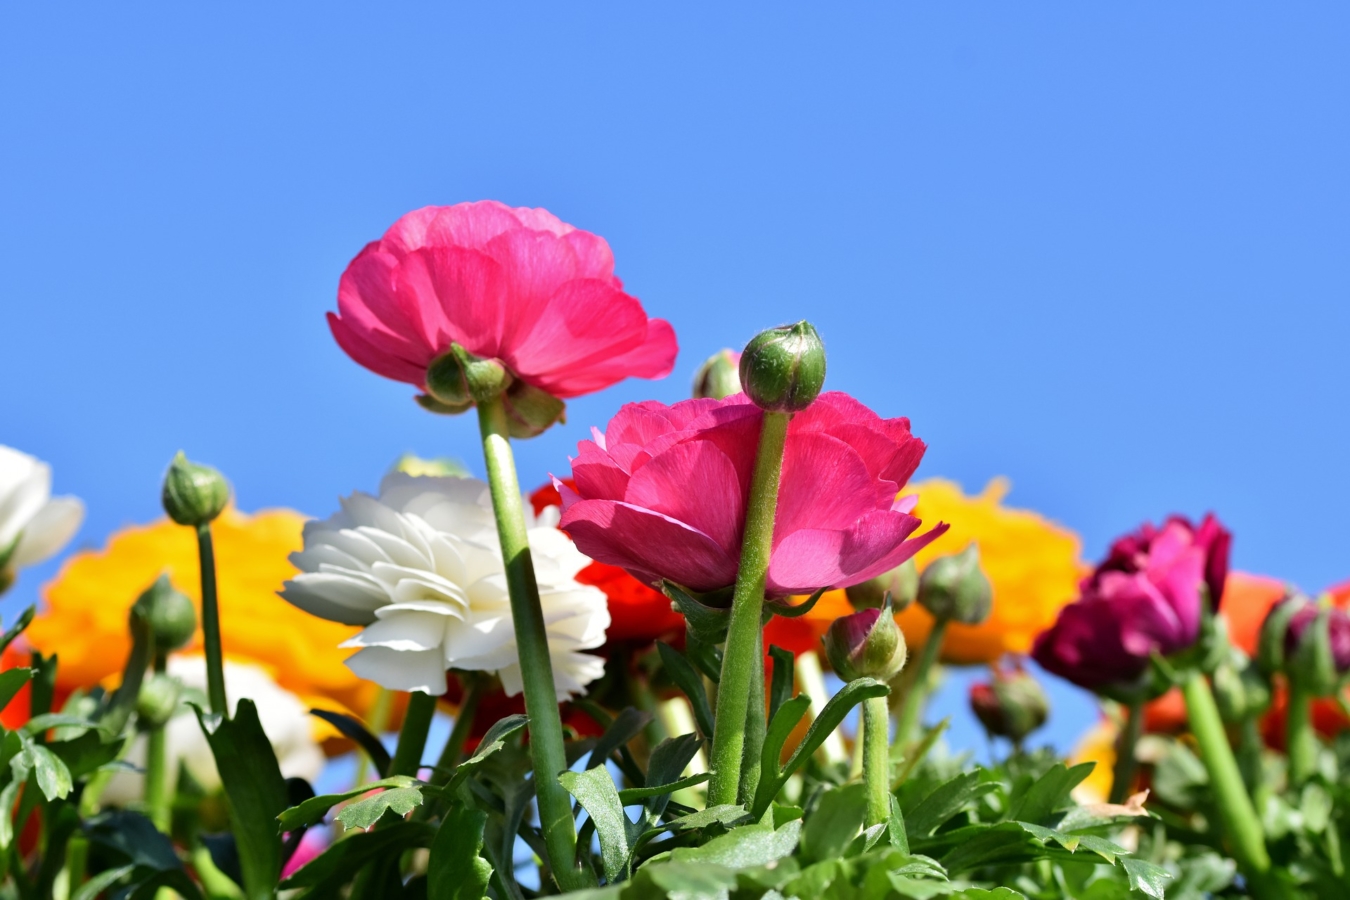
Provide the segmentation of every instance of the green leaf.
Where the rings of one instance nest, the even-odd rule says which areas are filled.
[[[1131,889],[1141,892],[1158,900],[1163,900],[1166,883],[1173,877],[1168,871],[1159,866],[1141,859],[1126,856],[1120,860],[1127,875]]]
[[[808,599],[800,604],[794,605],[778,601],[768,601],[765,605],[765,612],[784,618],[799,618],[810,612],[828,589],[828,587],[821,587],[811,594]]]
[[[795,657],[793,653],[776,645],[770,645],[769,652],[773,664],[768,717],[771,722],[781,706],[791,698],[795,681],[794,673]]]
[[[119,867],[107,869],[91,877],[71,894],[70,900],[94,900],[104,891],[131,874],[135,868],[132,864]]]
[[[666,643],[658,641],[657,648],[667,673],[689,700],[698,728],[705,738],[710,737],[713,730],[713,717],[707,694],[700,676],[685,657]]]
[[[644,900],[656,900],[663,897],[672,900],[727,900],[730,890],[736,885],[736,872],[723,866],[679,861],[666,861],[658,864],[648,864],[639,869],[631,888],[632,896]]]
[[[688,633],[692,635],[698,640],[710,646],[725,643],[730,616],[730,608],[708,606],[702,603],[673,582],[664,579],[658,587],[671,600],[675,608],[684,616]]]
[[[775,716],[770,720],[765,736],[761,756],[761,777],[777,778],[781,765],[782,750],[788,738],[811,706],[810,698],[803,693],[781,704]],[[756,803],[755,813],[761,813]]]
[[[607,761],[610,755],[638,735],[652,719],[652,714],[628,707],[621,711],[596,742],[588,761],[588,768],[600,765]]]
[[[582,772],[564,772],[559,775],[559,781],[577,800],[592,820],[600,843],[602,862],[606,881],[612,884],[622,879],[627,869],[631,846],[630,833],[635,828],[623,812],[623,805],[609,772],[602,764]]]
[[[814,812],[806,822],[802,833],[801,848],[806,861],[816,862],[841,856],[863,826],[866,808],[866,788],[862,783],[856,782],[823,793]]]
[[[486,895],[492,867],[481,855],[484,831],[487,818],[485,813],[457,803],[446,813],[431,845],[427,874],[427,900],[480,900]]]
[[[285,810],[278,817],[278,833],[293,831],[298,828],[317,824],[322,821],[328,810],[340,803],[368,792],[383,788],[396,789],[413,787],[418,784],[417,780],[409,776],[397,776],[365,784],[341,793],[315,796],[304,801],[298,805]]]
[[[108,740],[106,735],[99,730],[91,729],[74,738],[61,741],[49,742],[46,746],[62,760],[70,771],[73,779],[79,779],[114,761],[121,752],[123,741],[119,739]]]
[[[289,805],[287,789],[271,745],[261,725],[254,701],[239,699],[234,718],[229,719],[197,709],[197,717],[213,754],[229,804],[231,822],[238,849],[245,893],[249,898],[268,897],[274,891],[281,867],[281,844],[276,828],[276,820]]]
[[[26,780],[26,776],[22,778],[12,778],[8,784],[0,791],[0,809],[8,811],[14,809],[18,796],[18,792]],[[0,816],[0,853],[7,852],[14,839],[14,824],[12,816],[7,813]]]
[[[900,852],[908,854],[910,850],[904,818],[897,797],[892,793],[889,797],[888,840],[891,846]]]
[[[424,797],[419,787],[405,787],[385,790],[375,795],[346,806],[337,814],[336,819],[347,829],[368,829],[378,821],[387,811],[401,817],[422,804]]]
[[[918,838],[926,837],[958,813],[972,800],[996,787],[993,783],[982,783],[979,772],[965,772],[938,786],[905,815],[907,834],[911,842]]]
[[[201,900],[202,896],[197,886],[181,868],[156,872],[134,886],[126,900],[152,900],[165,888],[170,889],[186,900]]]
[[[626,807],[648,799],[656,799],[667,797],[674,792],[698,785],[708,781],[711,776],[707,773],[701,773],[675,782],[642,788],[634,788],[621,790],[617,793],[622,806]]]
[[[1068,768],[1062,764],[1057,764],[1040,777],[1013,805],[1008,814],[1009,819],[1042,824],[1046,823],[1053,813],[1072,804],[1069,798],[1071,791],[1091,773],[1096,764],[1088,762]]]
[[[458,765],[447,783],[441,790],[445,796],[454,796],[461,785],[493,755],[505,746],[505,738],[526,725],[529,718],[522,714],[514,714],[501,719],[489,728],[472,756]]]
[[[717,805],[667,822],[668,827],[677,830],[695,830],[717,824],[729,827],[749,820],[750,816],[743,806],[737,805]]]
[[[282,889],[301,888],[312,888],[314,896],[333,896],[353,876],[371,860],[409,848],[430,846],[436,835],[436,828],[426,822],[394,822],[386,827],[345,837],[329,846],[325,851],[280,884]]]
[[[696,848],[680,848],[671,852],[671,859],[675,861],[725,866],[731,869],[739,869],[768,864],[791,854],[799,841],[802,825],[801,820],[793,820],[776,830],[764,823],[736,828]]]
[[[69,769],[61,759],[44,745],[32,743],[26,746],[20,758],[27,759],[27,764],[32,770],[44,797],[49,801],[66,798],[73,786],[73,780]]]
[[[331,725],[343,735],[360,746],[370,760],[377,773],[382,777],[386,777],[391,761],[391,756],[378,737],[371,733],[362,722],[351,716],[325,709],[310,709],[309,713]]]
[[[33,669],[25,667],[17,667],[0,672],[0,710],[4,709],[23,686],[27,684],[33,676]]]
[[[922,738],[909,755],[905,757],[898,773],[892,780],[892,785],[903,784],[919,764],[925,758],[937,741],[950,725],[952,717],[948,716],[930,728],[926,730]],[[896,759],[898,751],[902,748],[893,743],[891,756],[893,764]]]
[[[64,727],[88,729],[97,728],[99,724],[84,717],[60,713],[47,713],[30,718],[21,728],[26,734],[34,736],[40,735],[53,728]]]
[[[31,624],[36,612],[36,606],[30,605],[20,615],[14,624],[0,636],[0,654]]]
[[[179,869],[182,865],[169,838],[158,831],[152,822],[143,814],[126,810],[112,810],[100,814],[84,823],[84,831],[90,842],[126,860],[131,866],[142,869],[163,870]]]

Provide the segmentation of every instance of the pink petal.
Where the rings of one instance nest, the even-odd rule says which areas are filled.
[[[637,377],[651,379],[663,378],[672,371],[678,351],[678,347],[673,328],[663,319],[651,319],[648,324],[646,340],[632,349],[587,366],[584,371],[559,382],[560,389],[568,391],[571,396],[594,392],[629,377]]]
[[[735,582],[737,565],[714,540],[689,526],[657,513],[610,501],[584,500],[573,504],[563,513],[559,527],[569,534],[583,553],[595,560],[624,568],[644,583],[651,584],[661,578],[668,578],[695,591],[709,591],[728,587]]]
[[[775,546],[797,530],[843,531],[870,512],[890,509],[897,489],[893,483],[873,479],[858,452],[842,440],[823,433],[789,434],[785,450],[774,534]]]
[[[418,316],[409,316],[398,296],[398,259],[371,243],[350,263],[340,279],[338,297],[339,314],[351,329],[362,334],[368,344],[408,359],[430,359],[433,354],[431,339],[421,326]]]
[[[507,291],[510,298],[510,314],[505,323],[503,347],[517,347],[534,329],[547,308],[552,297],[562,286],[579,276],[579,268],[576,254],[569,242],[550,233],[518,228],[495,237],[484,245],[483,251],[498,261],[507,277]]]
[[[869,512],[847,530],[799,530],[788,536],[774,548],[769,571],[768,590],[775,595],[810,592],[822,587],[847,587],[883,573],[901,564],[947,530],[947,525],[941,524],[914,540],[904,540],[922,523],[914,517],[887,511]]]
[[[339,346],[357,363],[385,377],[424,388],[425,366],[421,365],[385,351],[368,342],[363,336],[335,314],[329,311],[327,317],[330,328]]]
[[[609,454],[590,441],[583,441],[578,444],[578,455],[571,463],[572,476],[579,493],[589,499],[624,500],[629,480],[629,473]]]
[[[450,342],[457,342],[476,355],[487,358],[501,357],[503,330],[510,306],[507,278],[501,266],[489,256],[481,252],[460,247],[427,247],[407,256],[400,267],[400,294],[409,306],[420,311],[427,328],[434,329],[433,344],[440,353],[448,350]]]
[[[427,226],[425,240],[420,246],[457,246],[475,249],[481,248],[494,238],[503,233],[521,228],[521,223],[512,209],[496,201],[481,201],[438,208],[438,213]]]
[[[573,230],[565,233],[564,238],[572,248],[578,258],[578,276],[608,281],[612,279],[617,282],[613,275],[614,261],[612,251],[608,244],[602,237],[583,230]],[[612,286],[622,290],[622,283],[616,283]]]
[[[711,442],[695,440],[677,445],[654,457],[631,476],[623,499],[627,504],[660,513],[696,529],[713,540],[731,557],[737,556],[741,545],[744,511],[741,477],[731,461]]]

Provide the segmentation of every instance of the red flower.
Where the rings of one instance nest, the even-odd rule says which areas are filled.
[[[747,496],[763,413],[741,393],[722,400],[697,399],[666,406],[655,401],[625,405],[596,440],[582,442],[572,468],[576,491],[563,487],[562,525],[588,557],[623,568],[648,585],[664,578],[701,593],[732,586],[739,562]],[[793,417],[787,437],[767,589],[775,597],[809,593],[820,587],[847,587],[894,568],[947,529],[941,524],[917,539],[907,539],[922,523],[909,512],[916,498],[894,499],[922,458],[925,444],[910,433],[908,419],[885,420],[845,394],[830,391]]]
[[[494,201],[421,208],[400,218],[380,240],[368,244],[350,264],[339,282],[338,313],[327,315],[336,341],[355,361],[383,376],[425,389],[427,366],[456,342],[477,357],[499,360],[515,377],[558,398],[569,398],[597,391],[630,376],[656,378],[670,373],[677,350],[674,332],[666,321],[648,318],[638,300],[624,291],[620,280],[613,275],[613,255],[604,239],[564,223],[543,209],[511,208]]]

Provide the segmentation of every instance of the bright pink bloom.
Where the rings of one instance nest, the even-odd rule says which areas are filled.
[[[625,405],[593,442],[582,441],[572,467],[576,491],[559,484],[564,507],[561,524],[582,551],[596,560],[624,568],[647,584],[666,578],[699,593],[733,586],[739,563],[747,498],[763,414],[743,393],[722,400],[696,399],[667,406],[655,401]],[[910,513],[916,498],[895,499],[918,465],[926,446],[911,434],[907,418],[884,420],[844,393],[828,392],[791,420],[786,445],[767,587],[771,597],[808,593],[820,587],[848,587],[896,567],[947,529],[941,524],[918,538],[906,540],[922,523]]]
[[[1032,655],[1047,670],[1089,689],[1128,684],[1144,674],[1153,651],[1165,655],[1189,648],[1198,639],[1207,592],[1211,608],[1217,611],[1227,573],[1231,534],[1211,514],[1197,527],[1184,517],[1172,516],[1160,530],[1149,524],[1115,541],[1105,561],[1081,584],[1081,598],[1064,608],[1053,626],[1037,638]]]
[[[327,848],[329,843],[322,833],[315,829],[309,829],[303,835],[298,845],[289,858],[285,862],[280,876],[283,880],[294,874],[322,853]]]
[[[648,318],[637,298],[626,293],[613,271],[613,256],[605,239],[564,223],[544,209],[511,208],[494,201],[421,208],[400,218],[380,240],[367,245],[350,264],[339,282],[338,314],[328,313],[329,322],[337,342],[354,360],[381,375],[425,389],[426,370],[431,361],[457,343],[479,357],[500,360],[516,377],[556,397],[571,398],[603,389],[627,377],[661,378],[671,371],[677,350],[674,332],[667,321]]]

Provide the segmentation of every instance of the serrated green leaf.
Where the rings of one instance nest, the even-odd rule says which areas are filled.
[[[981,781],[979,772],[965,772],[939,785],[905,814],[907,833],[911,843],[917,838],[926,837],[957,814],[969,803],[983,793],[996,788],[994,784]]]
[[[696,848],[680,848],[671,852],[671,859],[675,861],[724,866],[733,869],[763,865],[790,855],[798,843],[802,824],[800,820],[794,820],[776,830],[767,825],[753,825],[736,828]]]
[[[888,840],[891,846],[900,852],[908,854],[910,849],[905,824],[905,820],[901,811],[898,799],[893,794],[888,797],[890,813],[888,819]]]
[[[602,764],[582,772],[564,772],[559,775],[559,781],[577,800],[590,817],[600,842],[602,861],[606,881],[611,884],[621,880],[626,873],[632,840],[636,838],[634,824],[627,819],[618,792],[608,771]]]
[[[298,828],[318,824],[332,807],[350,799],[380,788],[396,789],[413,787],[419,783],[416,779],[409,776],[396,776],[358,786],[342,793],[322,795],[309,798],[298,805],[288,808],[277,817],[279,833],[293,831]]]
[[[79,779],[116,760],[121,751],[123,742],[119,739],[107,740],[102,731],[90,729],[77,737],[66,740],[50,742],[46,745],[67,765],[73,779]]]
[[[666,672],[690,702],[696,724],[705,738],[711,737],[713,728],[713,717],[710,704],[701,677],[688,660],[676,650],[663,642],[657,641],[657,648]]]
[[[667,823],[668,827],[678,830],[692,830],[707,827],[714,824],[730,826],[742,823],[750,819],[749,813],[741,805],[717,805],[673,820]]]
[[[1164,900],[1166,885],[1173,877],[1168,871],[1157,865],[1138,858],[1128,856],[1121,859],[1121,863],[1127,875],[1131,889],[1141,892],[1158,900]]]
[[[1041,776],[1013,805],[1008,814],[1008,819],[1045,825],[1053,813],[1071,804],[1069,797],[1072,790],[1090,774],[1096,764],[1087,762],[1069,768],[1058,763]]]
[[[367,798],[348,805],[337,814],[336,819],[347,829],[368,829],[383,817],[387,811],[401,818],[423,803],[423,795],[420,787],[390,788]]]
[[[855,782],[845,786],[824,792],[820,797],[816,809],[804,825],[801,842],[801,850],[804,857],[810,863],[841,856],[863,827],[866,810],[866,788],[861,782]]]
[[[646,865],[639,869],[631,889],[634,897],[649,900],[664,898],[671,900],[727,900],[730,891],[736,884],[735,872],[727,867],[706,863],[694,863],[678,861],[665,861]]]
[[[47,800],[63,799],[69,794],[73,786],[72,776],[66,764],[47,747],[39,744],[29,744],[23,752],[34,774],[38,785]]]
[[[492,867],[481,855],[484,831],[487,817],[486,813],[455,803],[444,817],[431,845],[427,873],[427,900],[480,900],[486,895]]]

